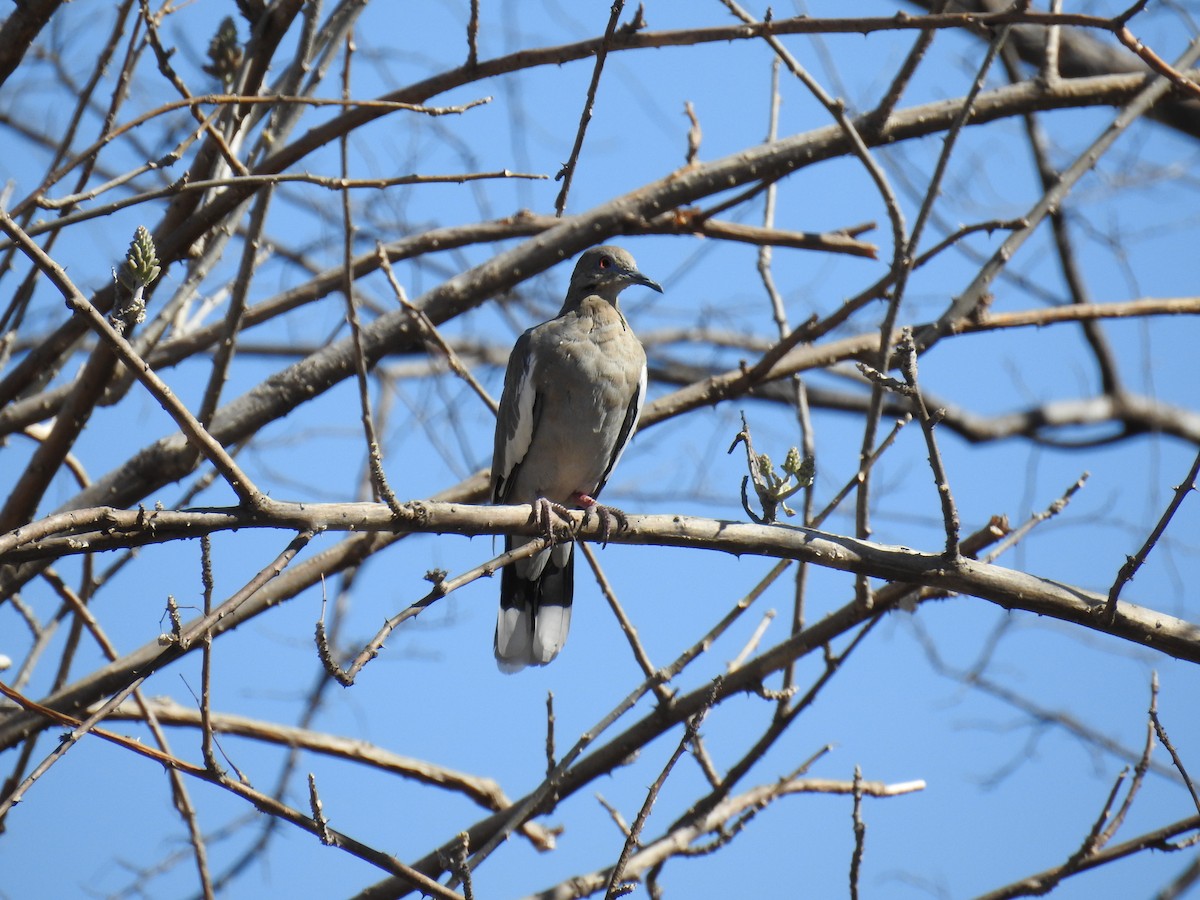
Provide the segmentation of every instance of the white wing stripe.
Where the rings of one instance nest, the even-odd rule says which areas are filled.
[[[516,395],[516,423],[512,433],[508,435],[505,446],[503,456],[505,467],[502,477],[506,480],[529,451],[532,441],[534,421],[533,413],[536,394],[534,379],[536,360],[531,358],[523,371]]]

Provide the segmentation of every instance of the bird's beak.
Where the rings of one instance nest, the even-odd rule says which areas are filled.
[[[631,284],[636,284],[646,286],[660,293],[664,293],[663,289],[658,283],[647,276],[635,270],[627,272],[627,276]]]

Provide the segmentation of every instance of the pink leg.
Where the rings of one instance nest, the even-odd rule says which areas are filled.
[[[593,509],[599,520],[601,531],[602,545],[606,545],[613,531],[614,521],[618,531],[626,529],[628,525],[626,514],[618,508],[601,504],[589,495],[582,492],[576,492],[571,496],[572,501],[584,509],[584,520],[585,524]]]

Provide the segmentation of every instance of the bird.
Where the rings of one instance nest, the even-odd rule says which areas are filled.
[[[562,307],[556,317],[524,332],[515,343],[508,362],[497,418],[490,483],[493,504],[532,504],[549,537],[553,538],[553,520],[572,507],[596,512],[606,536],[614,519],[624,526],[624,514],[596,501],[636,429],[647,388],[646,355],[618,305],[618,296],[627,286],[642,285],[662,294],[662,286],[639,271],[630,252],[609,244],[588,249],[577,260]],[[551,662],[563,648],[569,628],[573,595],[573,541],[566,540],[503,567],[493,653],[501,670],[509,673]],[[506,536],[505,551],[518,548],[532,539],[526,536]]]

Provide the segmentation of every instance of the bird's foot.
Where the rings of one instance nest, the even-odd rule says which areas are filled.
[[[571,499],[584,509],[583,521],[585,525],[594,510],[600,523],[602,546],[605,546],[613,532],[614,523],[618,532],[628,528],[628,520],[626,514],[618,508],[601,504],[593,498],[581,492],[576,492]]]
[[[573,522],[570,508],[554,502],[540,496],[533,504],[534,517],[548,541],[552,544],[570,538],[574,530]]]

